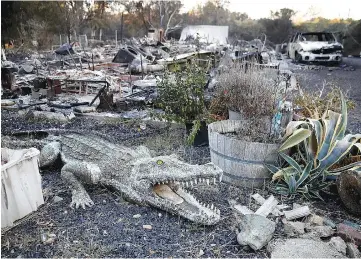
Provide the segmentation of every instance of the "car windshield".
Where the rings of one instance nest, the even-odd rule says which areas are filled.
[[[303,41],[325,41],[327,42],[332,41],[336,41],[331,33],[308,33],[306,34],[302,34],[300,38],[302,42]]]

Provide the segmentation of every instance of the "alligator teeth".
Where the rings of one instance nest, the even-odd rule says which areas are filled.
[[[190,186],[189,185],[188,181],[187,183],[186,181],[186,187]]]
[[[216,212],[218,213],[216,214],[220,214],[220,210],[218,208]]]
[[[197,179],[196,180],[195,178],[194,183],[197,184]]]
[[[209,179],[206,179],[207,185],[211,184],[210,183]]]
[[[219,182],[223,181],[222,180],[222,173],[219,178]]]
[[[216,184],[216,178],[213,178],[213,183]]]
[[[210,208],[213,210],[214,209],[214,205],[212,203]]]

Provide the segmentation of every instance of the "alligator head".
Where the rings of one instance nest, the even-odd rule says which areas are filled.
[[[214,184],[221,181],[222,174],[222,170],[211,163],[203,165],[192,165],[181,161],[174,155],[169,156],[163,156],[141,159],[135,162],[132,174],[135,178],[131,188],[139,194],[137,195],[142,197],[143,203],[153,206],[171,213],[188,219],[194,222],[206,225],[212,225],[217,223],[220,219],[220,211],[212,205],[207,205],[199,201],[182,187],[190,187],[199,183]]]

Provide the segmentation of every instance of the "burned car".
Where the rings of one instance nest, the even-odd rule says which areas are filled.
[[[326,32],[309,32],[307,33],[297,33],[291,37],[291,39],[288,45],[288,56],[295,61],[298,62],[306,61],[307,62],[331,62],[340,63],[342,60],[342,56],[343,48],[342,44],[338,42],[334,34]]]

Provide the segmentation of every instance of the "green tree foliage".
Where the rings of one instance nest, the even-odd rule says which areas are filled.
[[[257,38],[263,38],[267,34],[267,40],[276,44],[286,42],[294,31],[329,31],[338,33],[339,39],[345,46],[346,54],[358,54],[361,49],[361,28],[360,21],[355,21],[351,19],[328,19],[320,17],[315,17],[300,24],[293,23],[292,19],[296,13],[293,9],[284,8],[272,11],[270,17],[257,20],[251,18],[245,13],[231,11],[228,0],[209,0],[202,6],[198,6],[186,13],[180,13],[182,1],[138,0],[126,0],[118,1],[102,0],[90,5],[88,1],[2,1],[2,35],[3,43],[12,39],[21,39],[36,40],[45,47],[51,44],[52,35],[66,34],[69,40],[75,36],[93,31],[103,30],[104,35],[114,35],[115,29],[120,33],[122,11],[124,16],[123,37],[143,37],[149,28],[163,28],[166,36],[186,25],[229,25],[229,38],[232,43],[234,39],[249,40]]]

